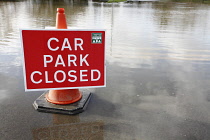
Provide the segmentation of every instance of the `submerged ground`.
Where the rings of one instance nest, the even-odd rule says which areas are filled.
[[[48,1],[28,0],[30,1],[6,2],[0,2],[0,135],[2,140],[11,140],[48,139],[46,140],[58,139],[62,140],[67,139],[78,140],[82,139],[107,140],[209,140],[210,120],[210,85],[210,31],[210,5],[201,3],[183,2],[152,2],[130,3],[101,3],[89,1]],[[68,26],[85,29],[88,28],[102,28],[107,30],[106,45],[107,84],[106,88],[89,89],[94,93],[86,111],[78,115],[72,116],[36,112],[32,105],[35,99],[39,97],[44,92],[24,92],[24,85],[22,63],[22,56],[20,38],[20,29],[43,29],[48,26],[55,26],[55,21],[56,9],[62,6],[66,11]]]

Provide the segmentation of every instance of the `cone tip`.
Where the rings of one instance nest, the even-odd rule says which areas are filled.
[[[64,13],[65,9],[64,11],[64,8],[57,8],[57,12],[60,13]]]

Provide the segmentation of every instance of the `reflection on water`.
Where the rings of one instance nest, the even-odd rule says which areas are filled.
[[[81,121],[78,115],[69,116],[67,115],[63,115],[53,114],[53,125],[49,127],[47,127],[37,128],[32,130],[33,134],[33,139],[36,140],[81,140],[103,140],[104,138],[104,125],[103,121],[81,122]]]
[[[76,123],[61,125],[55,125],[50,127],[33,129],[33,139],[36,140],[76,140],[103,140],[103,122],[97,121],[95,122]]]
[[[146,3],[138,5],[124,5],[119,9],[114,8],[114,28],[113,26],[114,34],[112,54],[115,59],[110,60],[126,66],[129,65],[133,65],[130,67],[137,67],[145,61],[147,63],[153,59],[187,60],[192,61],[209,61],[209,48],[208,48],[210,44],[208,28],[210,28],[209,22],[210,22],[209,18],[205,18],[210,16],[208,11],[210,6],[206,5],[200,6],[193,4],[179,4],[179,3],[175,5],[170,3],[168,4],[159,3],[159,4]],[[125,11],[123,7],[133,7]],[[125,36],[120,36],[123,34]]]
[[[38,137],[47,138],[69,135],[68,139],[73,136],[71,129],[77,129],[74,134],[79,136],[83,127],[88,129],[84,135],[84,137],[94,134],[91,132],[95,125],[100,126],[100,131],[96,133],[99,139],[117,140],[115,139],[137,140],[141,139],[148,140],[190,140],[199,139],[206,140],[210,139],[208,132],[210,128],[210,115],[209,111],[210,107],[209,101],[210,93],[210,31],[210,5],[201,3],[186,2],[151,2],[129,3],[101,3],[89,1],[77,0],[27,0],[18,2],[4,1],[0,1],[0,120],[0,129],[1,139],[38,139]],[[42,93],[38,92],[24,93],[19,32],[20,28],[44,29],[47,26],[55,26],[55,21],[56,9],[62,6],[65,10],[69,27],[84,28],[102,28],[107,30],[106,54],[107,66],[107,88],[93,89],[94,93],[87,110],[78,116],[64,118],[60,115],[55,115],[36,112],[31,105],[34,100]],[[69,130],[67,133],[62,128]],[[103,120],[100,122],[95,120]]]

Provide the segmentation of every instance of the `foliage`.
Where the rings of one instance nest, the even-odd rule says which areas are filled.
[[[119,2],[125,2],[127,0],[109,0],[108,3]]]

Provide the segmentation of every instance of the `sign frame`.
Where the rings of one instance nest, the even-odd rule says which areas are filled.
[[[60,29],[50,28],[48,29],[20,29],[20,34],[21,48],[22,64],[24,80],[24,88],[26,92],[31,91],[35,91],[52,90],[56,90],[73,89],[78,89],[82,88],[80,89],[87,88],[95,88],[106,87],[106,29]],[[22,31],[25,31],[23,30],[36,31],[104,31],[105,33],[104,39],[105,41],[101,43],[104,44],[104,72],[103,70],[104,74],[104,84],[100,86],[83,86],[67,87],[50,88],[44,88],[32,89],[28,89],[27,84],[26,71],[26,67],[25,58],[24,49],[23,38]]]

